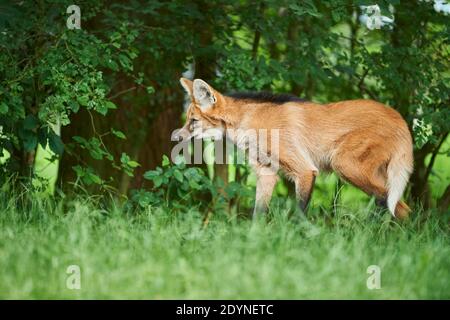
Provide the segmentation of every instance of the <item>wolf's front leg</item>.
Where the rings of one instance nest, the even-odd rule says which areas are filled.
[[[255,167],[257,176],[256,194],[255,201],[255,205],[253,215],[254,219],[258,217],[259,215],[264,214],[267,210],[272,196],[273,190],[279,178],[276,172],[271,169],[267,167],[262,167],[259,166]]]
[[[310,201],[314,185],[317,172],[308,170],[303,172],[296,174],[295,179],[294,178],[297,199],[299,206],[300,210],[305,214],[307,209]]]

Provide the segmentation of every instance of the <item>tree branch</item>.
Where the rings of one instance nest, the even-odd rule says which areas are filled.
[[[254,61],[256,58],[259,45],[261,37],[261,31],[258,26],[256,21],[255,24],[255,30],[253,42],[252,47],[252,57]],[[264,12],[265,7],[263,2],[261,2],[259,6],[259,15],[262,16]]]
[[[441,138],[441,139],[438,144],[434,149],[429,163],[426,170],[424,178],[424,181],[428,181],[429,176],[434,165],[435,159],[442,145],[448,136],[449,133],[447,131]]]
[[[364,82],[367,75],[368,75],[369,69],[365,69],[363,74],[360,78],[355,75],[356,78],[359,79],[358,87],[361,93],[366,93],[371,99],[376,100],[378,101],[378,97],[373,93],[366,87]]]
[[[135,87],[134,85],[133,87],[123,90],[107,98],[107,99],[111,100],[117,98],[119,96],[129,92],[137,89],[136,85]]]

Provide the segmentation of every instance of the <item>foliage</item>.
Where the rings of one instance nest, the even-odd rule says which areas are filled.
[[[56,3],[44,2],[37,8],[30,2],[16,2],[11,7],[11,15],[1,25],[3,31],[0,40],[0,120],[2,135],[0,142],[0,149],[8,151],[11,156],[8,162],[12,170],[20,170],[16,165],[21,163],[20,158],[29,153],[33,156],[38,144],[44,148],[49,147],[55,154],[54,160],[62,156],[64,149],[72,156],[77,156],[73,145],[64,146],[60,136],[54,131],[60,127],[70,125],[72,116],[84,109],[92,116],[92,111],[103,116],[118,107],[107,97],[112,88],[104,73],[115,72],[131,74],[133,70],[132,61],[137,55],[137,50],[132,46],[138,33],[124,22],[107,29],[102,34],[95,34],[82,30],[68,30],[64,24],[67,17],[62,9],[66,9],[71,2],[65,1]],[[89,139],[78,136],[73,137],[74,142],[89,153],[93,159],[110,161],[114,168],[122,169],[131,175],[136,163],[117,161],[103,142],[102,138],[109,133],[97,132],[93,121],[90,126],[93,134]],[[78,165],[74,169],[79,177],[91,183],[102,183],[102,179],[94,173],[92,168]],[[86,2],[82,4],[85,12],[98,12],[103,6]],[[124,133],[111,128],[111,133],[121,139],[126,139]],[[89,124],[84,128],[89,132]]]
[[[179,158],[176,164],[172,164],[168,158],[164,155],[161,167],[148,171],[144,174],[144,178],[151,181],[153,185],[152,190],[148,191],[144,189],[136,190],[132,191],[131,203],[137,203],[141,208],[154,207],[160,207],[185,211],[194,208],[203,212],[210,210],[214,212],[226,211],[226,204],[253,195],[249,186],[238,182],[231,182],[225,186],[223,181],[219,179],[212,180],[206,175],[205,171],[198,167],[187,167],[183,158]]]
[[[0,298],[247,298],[297,298],[450,299],[449,275],[449,204],[450,59],[450,21],[441,6],[422,0],[271,0],[75,1],[81,9],[81,29],[70,30],[66,27],[68,0],[0,0],[0,230]],[[388,104],[399,111],[408,123],[415,141],[415,169],[412,179],[412,219],[401,224],[374,207],[374,201],[349,186],[333,195],[337,177],[318,177],[308,219],[292,215],[294,200],[282,182],[283,198],[274,197],[266,220],[248,220],[255,199],[250,175],[239,174],[236,182],[226,183],[219,178],[209,179],[203,167],[189,167],[183,162],[169,163],[170,133],[181,125],[184,97],[178,81],[182,74],[211,82],[219,91],[266,90],[291,93],[321,103],[341,100],[369,98]],[[42,195],[46,179],[37,175],[36,164],[60,163],[51,176],[60,176],[54,198]],[[382,268],[382,290],[366,290],[367,267],[374,264]],[[82,290],[67,290],[67,266],[76,264],[82,269]],[[444,207],[444,213],[429,208],[428,193]],[[111,191],[115,191],[111,200],[92,191]],[[124,204],[117,200],[117,192],[131,196]],[[379,24],[371,22],[376,11],[384,17]],[[76,186],[77,197],[64,191]]]
[[[397,109],[406,119],[414,136],[416,171],[412,178],[412,195],[422,199],[433,167],[433,160],[427,165],[425,159],[428,153],[437,154],[450,129],[450,58],[450,24],[447,16],[430,1],[379,0],[375,11],[373,1],[360,0],[250,1],[246,0],[194,1],[174,1],[137,2],[79,1],[82,14],[82,30],[68,30],[65,25],[69,1],[15,1],[1,4],[0,33],[0,150],[7,150],[11,156],[2,170],[27,176],[32,170],[34,152],[38,145],[49,147],[61,161],[61,167],[72,166],[79,181],[103,185],[110,184],[124,191],[142,184],[141,177],[146,170],[155,168],[162,155],[169,152],[170,131],[180,126],[183,101],[178,79],[185,70],[192,70],[191,74],[209,81],[222,91],[243,90],[267,90],[292,93],[319,102],[364,98],[376,99]],[[384,18],[378,29],[363,22],[369,12],[379,12]],[[61,124],[64,145],[55,130]],[[63,186],[71,181],[62,180]]]

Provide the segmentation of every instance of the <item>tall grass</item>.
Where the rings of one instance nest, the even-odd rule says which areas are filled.
[[[283,201],[275,201],[266,220],[253,222],[249,219],[223,214],[213,214],[206,224],[203,215],[194,209],[183,213],[166,211],[156,208],[134,211],[128,211],[113,203],[106,204],[93,198],[64,199],[56,200],[3,193],[0,197],[0,298],[149,298],[153,299],[174,298],[262,298],[309,299],[313,298],[380,299],[450,298],[450,266],[449,215],[430,211],[416,210],[411,220],[404,223],[394,222],[387,213],[378,211],[371,205],[355,210],[339,207],[333,212],[314,208],[307,219],[292,217]],[[71,290],[66,287],[68,265],[79,265],[81,270],[81,290]],[[378,265],[381,269],[381,289],[369,290],[366,285],[369,265]]]

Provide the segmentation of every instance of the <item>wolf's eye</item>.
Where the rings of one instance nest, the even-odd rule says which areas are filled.
[[[192,118],[191,121],[192,124],[198,122],[199,120],[195,118]]]

